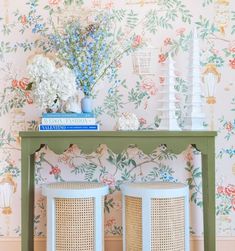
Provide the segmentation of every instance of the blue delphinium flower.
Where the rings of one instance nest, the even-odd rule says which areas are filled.
[[[116,78],[116,69],[114,62],[115,58],[128,50],[125,50],[121,53],[116,51],[114,54],[113,41],[113,36],[111,32],[110,33],[112,17],[106,13],[99,14],[94,18],[95,22],[84,27],[81,26],[79,20],[73,20],[66,24],[62,32],[57,31],[49,36],[51,46],[60,58],[69,68],[73,70],[76,76],[76,82],[78,87],[83,91],[85,95],[91,95],[93,88],[99,80],[106,76],[108,77],[109,82]],[[43,28],[39,25],[34,27],[34,32],[36,32]],[[116,87],[119,83],[119,82],[115,83]]]

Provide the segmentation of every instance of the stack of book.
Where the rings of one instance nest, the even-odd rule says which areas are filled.
[[[96,123],[96,119],[93,113],[43,113],[42,116],[41,124],[39,126],[39,131],[99,131],[99,124]]]

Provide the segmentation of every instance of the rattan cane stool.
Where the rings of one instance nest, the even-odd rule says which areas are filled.
[[[43,195],[47,196],[47,251],[104,251],[103,220],[104,197],[108,192],[108,186],[99,183],[77,182],[63,182],[61,183],[53,183],[44,185],[42,191]]]
[[[121,188],[123,195],[123,251],[189,251],[189,194],[188,187],[180,183],[154,182],[156,183],[133,183],[122,185]]]

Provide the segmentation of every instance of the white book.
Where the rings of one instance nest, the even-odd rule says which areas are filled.
[[[96,118],[42,118],[41,123],[45,125],[91,125],[96,124]]]

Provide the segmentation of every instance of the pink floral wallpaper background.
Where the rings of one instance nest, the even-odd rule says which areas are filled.
[[[159,117],[156,111],[159,87],[165,83],[165,76],[160,72],[170,53],[176,62],[176,83],[177,97],[180,101],[187,91],[187,68],[189,64],[189,43],[192,30],[196,27],[200,41],[202,77],[212,67],[213,73],[219,80],[215,85],[214,102],[208,102],[206,85],[202,82],[203,95],[205,96],[205,111],[207,115],[205,127],[218,131],[216,142],[216,203],[217,236],[235,236],[235,148],[234,144],[235,126],[235,10],[235,2],[230,0],[200,0],[196,1],[178,0],[56,0],[0,0],[0,173],[0,186],[5,179],[13,187],[12,198],[8,208],[0,202],[0,237],[17,237],[21,234],[20,217],[20,194],[21,184],[20,147],[19,130],[37,130],[41,112],[34,104],[29,92],[26,88],[29,82],[26,70],[27,61],[35,54],[45,52],[46,48],[40,47],[38,41],[48,30],[50,20],[58,18],[58,10],[61,9],[67,15],[89,15],[93,12],[105,9],[115,16],[116,24],[114,31],[116,41],[121,43],[122,38],[133,32],[137,35],[135,45],[144,42],[154,51],[155,75],[138,75],[133,72],[132,55],[127,55],[121,60],[116,62],[115,81],[111,82],[107,80],[101,81],[96,87],[96,94],[93,102],[95,112],[103,130],[114,130],[118,116],[125,111],[134,112],[139,119],[141,130],[157,130],[159,123]],[[98,181],[109,185],[110,193],[105,202],[105,237],[118,237],[122,236],[121,213],[121,195],[118,187],[125,181],[180,181],[189,185],[191,196],[191,233],[194,237],[203,235],[202,208],[202,197],[200,153],[190,147],[179,155],[169,152],[165,145],[157,146],[150,155],[146,155],[142,150],[131,146],[120,153],[115,153],[102,143],[93,154],[85,155],[78,146],[73,146],[58,156],[46,147],[36,154],[36,168],[35,177],[36,181],[35,216],[35,236],[46,236],[46,223],[45,219],[46,211],[45,199],[41,194],[41,184],[47,182],[75,180]],[[184,126],[183,113],[184,106],[177,115],[180,126]]]

